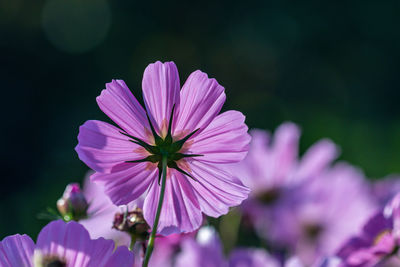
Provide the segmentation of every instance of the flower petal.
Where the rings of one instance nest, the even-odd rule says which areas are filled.
[[[181,250],[176,256],[176,262],[175,267],[181,267],[188,266],[188,262],[190,262],[190,266],[195,267],[201,267],[205,266],[210,267],[227,267],[228,265],[224,257],[221,241],[216,231],[211,227],[202,227],[198,232],[197,236],[196,241],[192,238],[184,239],[181,243]]]
[[[5,267],[24,266],[28,267],[33,266],[32,260],[35,247],[35,244],[29,236],[16,234],[16,235],[9,236],[3,239],[0,243],[0,266]]]
[[[121,246],[116,249],[116,250],[107,261],[104,266],[105,267],[116,267],[114,266],[123,267],[130,267],[134,266],[134,255],[131,251],[130,252],[126,246]]]
[[[213,217],[217,217],[228,212],[230,207],[239,205],[244,199],[246,199],[249,193],[249,189],[243,185],[237,178],[233,177],[228,173],[219,168],[214,165],[205,163],[196,160],[190,161],[191,173],[198,181],[189,180],[191,184],[199,202],[201,209],[205,214]]]
[[[124,163],[118,166],[118,169],[114,169],[112,173],[96,173],[91,177],[93,181],[98,182],[104,185],[105,191],[115,205],[124,205],[138,198],[148,189],[151,182],[157,179],[158,171],[154,164],[146,162],[140,163]]]
[[[128,160],[135,160],[143,158],[147,156],[137,151],[141,151],[139,146],[129,141],[129,138],[121,134],[118,128],[104,122],[93,120],[85,122],[80,128],[78,139],[78,144],[75,149],[77,152],[80,159],[93,169],[100,172],[110,172],[112,167]]]
[[[202,217],[199,204],[188,180],[189,178],[178,172],[172,169],[169,169],[166,184],[164,199],[158,227],[158,232],[163,235],[168,235],[174,233],[187,232],[191,232],[200,227],[203,218]],[[159,199],[160,187],[155,180],[151,186],[144,203],[144,217],[149,225],[152,226],[154,221]]]
[[[76,264],[78,265],[70,265],[73,266],[81,266],[96,267],[105,266],[105,263],[109,261],[113,256],[113,252],[115,248],[115,243],[111,240],[107,240],[103,238],[99,238],[94,240],[89,240],[88,245],[85,249],[85,254],[89,255],[89,260],[85,266],[83,263],[87,261],[83,257],[79,258],[79,254],[75,261],[80,264],[80,261],[82,265]]]
[[[251,267],[261,267],[265,266],[272,267],[277,267],[282,266],[277,259],[267,253],[264,249],[256,248],[237,248],[231,252],[229,259],[229,267],[242,267],[246,266]]]
[[[337,146],[331,141],[327,139],[323,139],[318,142],[308,149],[307,151],[300,161],[298,170],[296,172],[296,179],[304,179],[314,177],[320,174],[324,169],[328,167],[331,162],[338,156],[339,150]]]
[[[117,246],[122,245],[129,246],[130,240],[130,235],[112,228],[114,217],[117,212],[121,212],[121,209],[117,206],[113,204],[109,197],[105,194],[103,185],[94,182],[90,180],[90,176],[94,174],[94,172],[90,171],[85,175],[83,190],[84,195],[88,203],[90,203],[88,210],[89,217],[79,221],[88,231],[92,240],[101,237],[107,239],[111,239],[115,241]]]
[[[191,74],[183,86],[181,92],[181,100],[178,117],[175,124],[175,134],[181,134],[181,132],[187,134],[199,128],[203,129],[208,126],[221,110],[226,98],[223,87],[214,79],[210,79],[206,74],[198,70]]]
[[[87,266],[90,260],[90,255],[88,249],[90,246],[90,238],[88,233],[83,226],[73,221],[66,223],[61,220],[57,220],[50,223],[42,229],[38,236],[37,245],[43,255],[56,255],[66,260],[69,267],[70,266]]]
[[[180,94],[180,84],[178,71],[176,65],[172,62],[162,63],[158,61],[155,63],[151,64],[145,69],[142,83],[143,95],[146,109],[155,124],[154,126],[160,135],[162,130],[166,130],[168,125],[173,105],[179,106]]]
[[[115,214],[116,212],[110,213],[91,216],[86,219],[78,221],[82,225],[87,229],[90,235],[91,239],[96,239],[102,237],[106,239],[110,239],[114,241],[117,246],[125,245],[123,246],[129,246],[131,238],[130,238],[129,234],[112,228]],[[118,209],[119,213],[122,211]]]
[[[285,178],[289,175],[295,165],[298,154],[298,143],[300,135],[300,130],[296,124],[292,123],[284,123],[278,127],[274,135],[273,143],[270,152],[270,159],[268,163],[270,167],[265,169],[268,171],[267,176],[274,180],[274,183],[281,184]]]
[[[114,80],[110,83],[106,83],[106,87],[96,99],[100,109],[118,125],[129,134],[134,136],[143,140],[147,138],[146,131],[150,130],[145,111],[131,92],[123,80]]]
[[[228,111],[219,115],[210,123],[206,129],[196,136],[193,140],[193,144],[189,149],[190,153],[204,155],[197,158],[200,161],[216,163],[232,163],[240,161],[246,156],[248,149],[250,140],[250,136],[247,132],[248,128],[244,122],[245,118],[243,114],[237,111]]]

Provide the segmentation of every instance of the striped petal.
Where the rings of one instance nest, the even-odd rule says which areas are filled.
[[[250,136],[247,132],[248,128],[244,122],[245,118],[242,113],[235,111],[228,111],[219,115],[209,124],[207,128],[195,137],[193,139],[193,143],[189,150],[189,154],[200,154],[204,156],[196,158],[200,161],[215,163],[232,163],[240,161],[246,156],[250,140]]]
[[[152,181],[157,181],[158,170],[154,164],[146,162],[142,163],[125,163],[121,165],[111,173],[96,173],[91,177],[93,181],[103,184],[105,189],[105,192],[110,198],[115,205],[124,205],[140,197],[149,187]]]
[[[182,135],[187,134],[198,128],[202,130],[207,127],[220,111],[226,99],[224,88],[214,79],[210,79],[207,74],[198,70],[191,74],[183,86],[181,92],[181,97],[178,117],[175,124],[175,135]]]
[[[147,138],[147,133],[150,128],[147,120],[145,111],[131,92],[123,80],[114,80],[110,83],[106,83],[106,87],[96,99],[100,109],[118,125],[129,134],[134,136],[143,140]]]
[[[158,61],[158,62],[149,65],[144,72],[142,84],[143,95],[146,108],[153,122],[152,123],[160,135],[165,135],[172,109],[174,105],[178,106],[180,99],[180,86],[178,70],[175,64],[171,62],[162,63]]]
[[[164,199],[158,227],[158,232],[163,235],[168,235],[173,233],[186,232],[191,232],[200,227],[203,218],[202,217],[199,204],[190,184],[187,179],[191,179],[174,170],[169,169],[166,184]],[[149,225],[153,225],[159,199],[160,187],[155,180],[151,186],[144,203],[144,217]]]
[[[0,266],[5,267],[16,267],[14,266],[28,267],[33,266],[32,260],[35,247],[34,243],[30,237],[26,235],[21,235],[17,234],[17,235],[8,236],[0,242]]]
[[[82,126],[80,126],[78,138],[78,144],[75,149],[77,152],[80,159],[88,165],[88,166],[96,171],[103,172],[110,172],[114,166],[129,160],[135,160],[143,158],[146,156],[144,150],[139,146],[129,141],[129,138],[120,133],[120,130],[116,127],[104,122],[93,120],[85,122]]]
[[[229,207],[240,205],[243,200],[247,198],[250,190],[246,187],[236,178],[214,165],[205,163],[195,160],[190,163],[191,173],[198,181],[190,181],[191,184],[199,202],[201,210],[207,215],[215,217],[225,214],[229,211]]]

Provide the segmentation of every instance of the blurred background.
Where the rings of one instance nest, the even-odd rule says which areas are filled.
[[[145,67],[156,60],[176,62],[183,83],[192,70],[200,69],[215,77],[226,89],[227,101],[223,109],[238,109],[246,115],[248,127],[274,130],[282,121],[292,121],[302,126],[301,152],[320,138],[329,137],[342,147],[341,158],[364,169],[367,176],[373,179],[400,172],[400,110],[398,106],[400,77],[400,31],[399,2],[366,0],[343,3],[314,1],[223,1],[173,2],[82,0],[0,0],[1,105],[2,131],[0,205],[0,238],[15,233],[26,233],[34,237],[46,222],[37,220],[36,215],[50,206],[54,208],[67,183],[82,180],[88,168],[79,160],[74,150],[77,141],[78,127],[87,119],[108,120],[98,108],[94,99],[112,78],[123,79],[141,100],[141,79]]]

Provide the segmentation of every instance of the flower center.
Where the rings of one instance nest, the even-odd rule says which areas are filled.
[[[387,229],[386,229],[382,231],[379,234],[378,233],[374,239],[373,244],[376,245],[379,243],[386,234],[390,234],[391,232],[391,230]]]
[[[67,265],[67,263],[65,259],[63,259],[56,255],[44,255],[39,251],[41,250],[35,250],[33,257],[34,266],[37,267],[66,267]]]
[[[43,266],[48,267],[66,267],[66,262],[58,259],[52,259],[45,262],[44,262]]]
[[[257,195],[256,198],[261,202],[268,205],[274,204],[279,198],[281,195],[281,193],[279,189],[277,188],[273,188],[269,190],[267,190],[267,191]]]
[[[315,240],[320,236],[324,229],[322,225],[315,223],[312,223],[304,225],[304,231],[307,237],[311,240]]]
[[[163,138],[158,135],[155,130],[152,124],[148,114],[146,113],[149,124],[155,141],[155,145],[151,145],[136,137],[132,136],[127,133],[121,131],[120,133],[130,138],[129,142],[130,141],[144,148],[150,155],[145,158],[139,160],[125,161],[129,163],[148,162],[156,163],[159,171],[158,182],[160,183],[162,168],[162,159],[165,158],[167,159],[167,167],[175,169],[180,172],[193,179],[193,180],[197,180],[194,177],[179,167],[177,163],[180,160],[189,157],[193,157],[204,156],[197,154],[186,154],[181,152],[181,150],[186,141],[196,133],[200,129],[197,129],[187,135],[181,139],[175,141],[171,134],[173,117],[175,106],[173,106],[166,136]]]

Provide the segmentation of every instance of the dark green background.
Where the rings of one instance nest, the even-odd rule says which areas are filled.
[[[227,98],[225,109],[238,109],[246,115],[249,127],[273,129],[283,121],[293,121],[302,126],[301,151],[320,138],[329,137],[341,146],[343,152],[341,158],[363,168],[369,177],[376,178],[400,171],[400,111],[399,107],[400,31],[399,2],[366,0],[343,3],[336,1],[232,1],[161,2],[141,1],[52,0],[45,13],[43,9],[47,1],[1,0],[0,4],[1,102],[1,137],[0,238],[13,233],[25,233],[35,236],[45,222],[36,220],[36,214],[54,204],[68,182],[81,181],[87,169],[79,160],[74,150],[79,125],[88,119],[107,119],[96,106],[95,98],[112,78],[123,78],[140,99],[141,78],[144,69],[150,62],[173,60],[179,68],[182,83],[193,70],[200,69],[217,79],[226,88]],[[96,38],[103,35],[96,46],[89,48]]]

